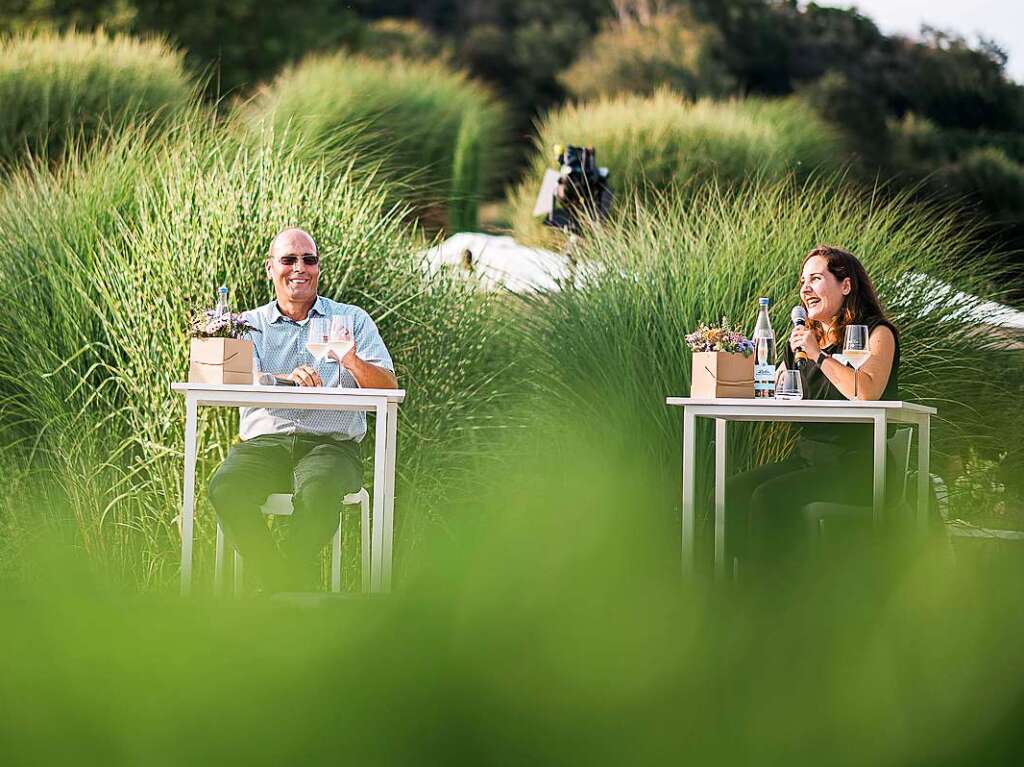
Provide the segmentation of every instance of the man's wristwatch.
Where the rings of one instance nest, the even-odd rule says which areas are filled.
[[[815,361],[817,366],[820,368],[825,360],[830,358],[830,355],[823,351],[820,351],[818,356]]]

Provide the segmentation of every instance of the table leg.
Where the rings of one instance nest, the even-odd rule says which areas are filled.
[[[917,512],[919,529],[922,535],[927,534],[928,524],[928,514],[930,498],[930,415],[926,414],[922,415],[918,425],[919,446],[918,451],[918,486],[917,491],[918,505]]]
[[[393,533],[394,527],[394,508],[395,472],[397,441],[397,403],[389,403],[387,407],[387,421],[385,455],[385,494],[382,519],[383,537],[381,556],[381,584],[383,592],[391,592]]]
[[[695,475],[695,417],[690,408],[684,406],[682,434],[682,520],[681,556],[682,570],[685,575],[693,573],[695,566]]]
[[[727,421],[723,419],[715,419],[715,531],[714,535],[715,577],[720,578],[726,573],[725,550],[726,533],[725,524],[725,493],[727,458]]]
[[[873,449],[873,520],[876,530],[881,526],[885,496],[886,453],[887,449],[886,418],[885,413],[874,416]]]
[[[386,460],[388,416],[386,403],[379,403],[376,407],[375,438],[374,479],[371,556],[371,592],[378,592],[382,590],[382,567],[384,511],[386,499]]]
[[[195,481],[195,472],[197,452],[197,402],[193,396],[189,395],[186,400],[185,443],[183,496],[181,518],[181,533],[182,539],[180,573],[180,589],[182,596],[189,596],[191,589],[191,581],[193,534]]]

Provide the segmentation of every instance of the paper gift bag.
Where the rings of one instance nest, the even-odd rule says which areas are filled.
[[[722,352],[694,352],[692,361],[691,398],[754,398],[754,361],[752,356]]]
[[[253,343],[247,340],[224,338],[191,339],[189,375],[188,382],[193,383],[236,384],[253,384]]]

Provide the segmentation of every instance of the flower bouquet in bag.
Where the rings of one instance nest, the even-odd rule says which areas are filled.
[[[221,288],[218,292],[218,303],[215,309],[204,311],[194,318],[190,327],[190,360],[188,382],[193,383],[238,384],[253,384],[253,343],[244,336],[255,330],[240,314],[231,313],[227,305],[227,288]]]
[[[693,332],[687,335],[685,341],[693,352],[690,396],[694,398],[752,398],[754,394],[754,377],[753,342],[733,329],[728,319],[723,317],[720,327],[711,327],[703,323]]]

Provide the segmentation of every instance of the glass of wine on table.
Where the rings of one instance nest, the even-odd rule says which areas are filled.
[[[845,330],[845,339],[843,351],[843,357],[854,369],[854,398],[857,399],[858,381],[857,373],[870,356],[868,327],[864,325],[848,325]]]
[[[328,344],[330,337],[330,318],[311,318],[309,325],[309,331],[306,344],[306,349],[314,359],[314,362],[318,362],[324,359],[328,353]]]
[[[354,344],[353,323],[353,317],[346,315],[335,315],[330,318],[328,334],[329,338],[327,348],[329,352],[333,352],[338,361],[339,371],[338,387],[341,385],[341,360],[352,348]]]

